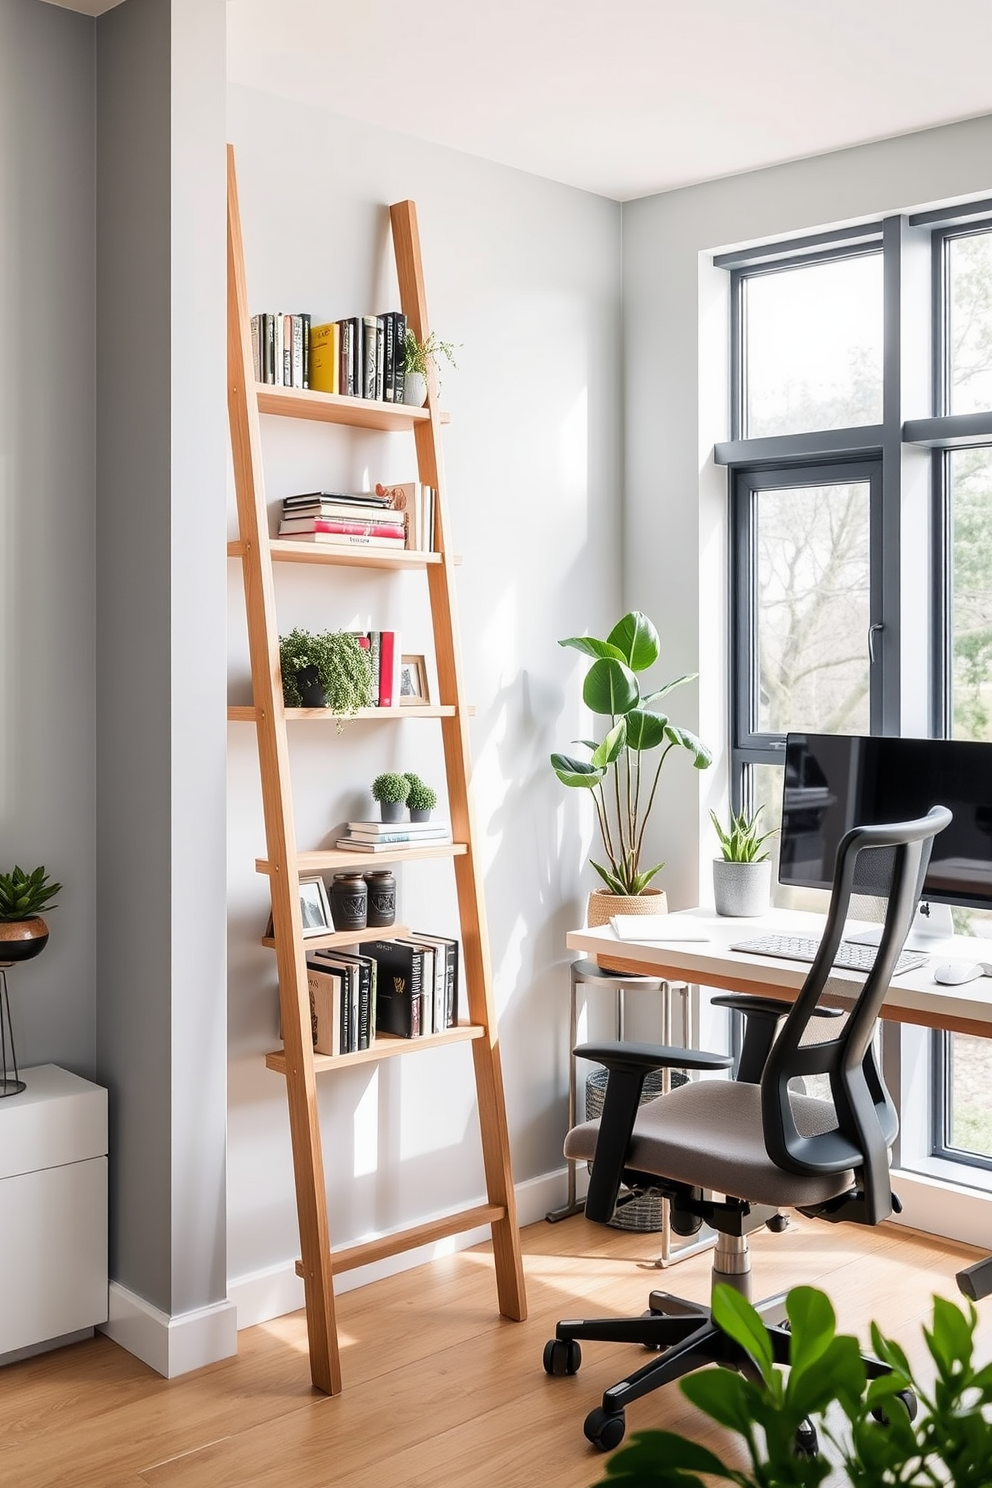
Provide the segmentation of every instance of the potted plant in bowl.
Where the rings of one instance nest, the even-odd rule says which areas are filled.
[[[758,828],[758,818],[763,808],[759,806],[750,818],[743,810],[730,817],[729,828],[725,830],[716,814],[711,810],[710,815],[723,855],[713,861],[714,906],[718,915],[742,917],[760,916],[768,911],[770,903],[771,863],[768,851],[763,849],[763,844],[774,835],[776,828],[760,835]]]
[[[858,1488],[953,1484],[957,1488],[985,1488],[992,1459],[992,1364],[979,1365],[974,1358],[975,1308],[968,1302],[967,1312],[945,1299],[934,1297],[931,1324],[922,1330],[936,1376],[932,1391],[924,1388],[902,1348],[871,1324],[872,1350],[892,1371],[868,1382],[857,1338],[836,1334],[834,1310],[824,1292],[808,1287],[793,1288],[785,1298],[790,1325],[790,1366],[787,1374],[774,1364],[767,1332],[756,1310],[734,1289],[714,1287],[713,1314],[721,1329],[751,1357],[751,1379],[731,1369],[703,1370],[680,1381],[680,1390],[702,1412],[741,1440],[730,1465],[690,1436],[659,1430],[641,1431],[611,1457],[599,1488],[703,1488],[703,1483],[734,1483],[740,1488],[811,1488],[826,1481]]]
[[[559,753],[551,754],[551,766],[563,786],[592,791],[605,863],[589,860],[606,887],[589,895],[588,925],[604,924],[615,914],[664,912],[667,906],[663,891],[649,885],[664,863],[643,867],[641,861],[645,830],[655,799],[662,767],[672,750],[687,753],[696,769],[708,768],[712,754],[698,738],[655,709],[659,701],[677,687],[692,680],[697,674],[683,675],[643,695],[637,677],[655,663],[661,653],[657,629],[643,613],[634,610],[623,617],[604,640],[577,636],[559,641],[594,658],[584,680],[582,698],[589,710],[610,720],[603,740],[578,740],[590,753],[586,760]]]
[[[371,793],[380,807],[380,814],[382,822],[393,822],[401,820],[403,812],[410,790],[410,783],[406,775],[394,772],[384,772],[375,777],[371,785]]]
[[[406,803],[410,813],[411,821],[428,821],[437,802],[437,793],[433,788],[425,784],[417,775],[407,772],[406,777],[410,787]]]
[[[423,341],[419,341],[413,331],[408,329],[403,343],[404,373],[403,403],[413,406],[423,406],[427,397],[429,373],[432,367],[436,370],[438,356],[443,355],[455,368],[454,345],[441,340],[431,331]]]
[[[330,709],[335,715],[348,716],[372,704],[372,665],[369,650],[361,646],[355,633],[341,631],[312,633],[295,627],[289,634],[279,638],[280,667],[285,707],[321,707]]]
[[[49,902],[61,891],[62,884],[51,883],[43,865],[26,874],[18,865],[9,873],[0,873],[0,963],[27,960],[39,954],[47,943],[50,933],[40,911],[56,907]]]

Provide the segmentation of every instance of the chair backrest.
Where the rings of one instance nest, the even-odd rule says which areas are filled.
[[[951,822],[951,811],[936,805],[926,817],[909,822],[852,828],[839,844],[829,910],[817,957],[772,1046],[760,1080],[763,1130],[768,1156],[784,1170],[808,1174],[856,1169],[861,1190],[843,1217],[876,1224],[891,1212],[888,1149],[898,1129],[897,1115],[874,1059],[873,1034],[896,962],[914,918],[935,836]],[[854,1005],[835,1037],[816,1042],[802,1041],[829,978],[836,975],[833,964],[853,893],[872,892],[887,901],[880,942],[872,969],[852,985]],[[805,1135],[798,1130],[788,1088],[791,1078],[816,1074],[827,1075],[837,1123],[831,1130]]]

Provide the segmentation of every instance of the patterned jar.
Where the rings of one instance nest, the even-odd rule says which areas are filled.
[[[364,877],[360,872],[336,873],[332,882],[329,896],[332,919],[336,931],[358,930],[366,928],[368,893]]]
[[[384,869],[366,873],[365,878],[368,896],[367,923],[368,927],[387,927],[395,924],[396,914],[396,882],[393,872]]]

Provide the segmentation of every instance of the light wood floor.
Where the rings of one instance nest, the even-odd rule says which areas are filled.
[[[601,1476],[606,1459],[585,1443],[581,1422],[606,1387],[645,1360],[639,1348],[586,1343],[581,1371],[574,1379],[551,1379],[541,1369],[542,1348],[559,1317],[641,1312],[654,1285],[703,1301],[708,1296],[710,1253],[702,1253],[661,1272],[649,1268],[655,1238],[594,1226],[579,1217],[554,1225],[542,1222],[523,1231],[531,1319],[521,1325],[497,1317],[491,1262],[484,1249],[466,1252],[344,1295],[339,1302],[345,1391],[333,1400],[310,1388],[303,1313],[242,1331],[237,1357],[167,1382],[102,1336],[0,1370],[0,1482],[22,1488],[307,1488],[588,1488]],[[753,1236],[755,1296],[761,1296],[804,1282],[822,1285],[834,1301],[842,1328],[865,1337],[869,1317],[901,1341],[915,1361],[923,1356],[919,1329],[935,1293],[957,1298],[953,1273],[978,1255],[969,1248],[884,1225],[875,1231],[793,1219],[786,1234]],[[664,1425],[721,1445],[677,1390],[670,1387],[632,1406],[627,1430]],[[983,1358],[992,1357],[991,1298],[981,1318]]]

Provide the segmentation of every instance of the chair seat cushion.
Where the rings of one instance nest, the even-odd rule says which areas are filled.
[[[691,1082],[639,1107],[627,1159],[629,1168],[756,1203],[789,1208],[822,1203],[854,1186],[853,1171],[803,1176],[780,1169],[767,1155],[762,1131],[760,1086],[741,1082],[707,1080]],[[809,1137],[836,1128],[836,1116],[831,1102],[795,1094],[790,1096],[799,1132]],[[595,1120],[577,1126],[567,1135],[564,1151],[569,1159],[590,1161],[594,1158],[600,1122]]]

